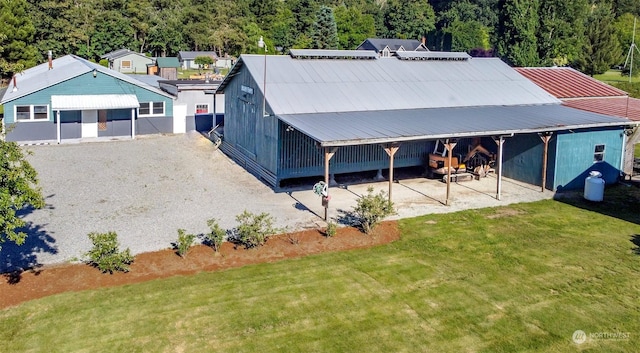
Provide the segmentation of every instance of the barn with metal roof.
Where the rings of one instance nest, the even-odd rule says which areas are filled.
[[[242,55],[218,89],[225,94],[225,123],[222,150],[275,188],[287,179],[345,173],[384,170],[389,176],[394,168],[424,166],[429,155],[442,145],[446,146],[450,155],[464,156],[479,143],[498,157],[497,168],[499,174],[553,190],[582,187],[584,174],[593,169],[600,169],[607,181],[615,181],[618,176],[622,153],[622,132],[629,120],[573,109],[561,105],[559,100],[496,58],[472,58],[463,53],[403,52],[393,59],[354,53],[359,51],[292,50],[288,56]]]
[[[629,97],[628,93],[568,67],[530,67],[514,69],[548,92],[561,100],[564,106],[607,115],[622,117],[640,123],[640,99]],[[634,157],[635,145],[640,143],[640,129],[626,129],[625,134],[625,151],[623,171],[628,177],[638,173],[634,168]]]
[[[148,134],[172,132],[174,128],[173,97],[169,94],[126,75],[73,55],[67,55],[29,69],[15,75],[6,91],[0,98],[0,104],[4,105],[5,111],[3,125],[7,132],[6,139],[12,141],[55,141],[59,143],[64,140],[102,137],[125,136],[135,137],[136,134]]]

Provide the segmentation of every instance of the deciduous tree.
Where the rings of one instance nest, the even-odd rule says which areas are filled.
[[[513,66],[539,66],[540,62],[537,51],[537,40],[536,35],[539,21],[538,12],[539,5],[538,0],[501,0],[499,7],[501,12],[497,32],[497,45],[498,55],[509,64]]]
[[[27,207],[40,208],[44,206],[44,200],[38,185],[37,172],[29,163],[19,146],[14,142],[9,142],[4,140],[4,136],[0,135],[0,246],[6,241],[10,241],[20,245],[25,242],[27,234],[20,229],[26,225],[24,220],[16,214]]]

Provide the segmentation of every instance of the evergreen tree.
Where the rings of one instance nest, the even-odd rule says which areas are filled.
[[[337,27],[333,11],[330,7],[325,6],[321,6],[317,14],[317,19],[314,25],[314,31],[313,35],[314,43],[314,48],[319,49],[338,49],[338,40]]]
[[[538,42],[538,53],[543,65],[554,65],[563,66],[576,60],[579,56],[582,49],[584,37],[584,22],[588,9],[587,0],[540,0],[540,6],[539,10],[540,24],[537,34]]]
[[[10,76],[14,73],[36,65],[43,56],[38,54],[37,50],[33,44],[36,30],[27,12],[29,4],[24,0],[6,0],[0,2],[0,76]]]
[[[501,0],[499,8],[501,9],[499,22],[497,32],[497,50],[500,57],[512,66],[538,66],[540,62],[537,51],[537,41],[536,36],[539,20],[538,11],[539,5],[538,0]]]
[[[588,75],[601,74],[608,70],[613,65],[622,61],[620,44],[617,37],[611,5],[603,0],[592,4],[586,22],[586,35],[584,48],[582,57],[578,60],[577,64],[580,70]]]

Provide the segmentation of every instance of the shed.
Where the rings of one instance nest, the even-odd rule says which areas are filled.
[[[157,57],[156,60],[156,65],[157,69],[156,74],[160,76],[166,80],[177,80],[177,71],[180,66],[180,64],[177,57]]]
[[[173,132],[173,97],[162,91],[118,72],[73,55],[68,55],[26,70],[14,76],[8,89],[0,98],[0,104],[4,105],[5,111],[4,127],[7,132],[7,141],[61,141],[71,139],[122,136],[134,137],[138,134],[147,134]]]
[[[214,95],[213,93],[219,86],[222,81],[210,80],[177,80],[171,81],[167,80],[163,80],[158,82],[160,88],[164,91],[176,97],[175,104],[186,105],[186,130],[189,131],[195,130],[201,132],[209,132],[214,126],[222,124],[224,113],[224,94]]]
[[[502,175],[555,190],[578,187],[578,180],[590,170],[600,169],[608,181],[616,181],[621,160],[622,144],[621,132],[629,124],[628,120],[562,106],[560,101],[521,75],[497,58],[472,58],[463,53],[398,52],[395,59],[381,59],[364,51],[292,50],[289,56],[242,55],[218,89],[225,97],[225,134],[221,149],[277,189],[285,179],[345,173],[384,169],[391,173],[394,167],[424,166],[427,155],[434,151],[439,141],[449,146],[450,154],[466,154],[477,139],[504,158],[498,161]],[[603,143],[607,151],[594,156],[594,147],[600,149]]]

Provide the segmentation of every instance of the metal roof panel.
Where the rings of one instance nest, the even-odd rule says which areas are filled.
[[[85,110],[114,109],[139,108],[139,103],[136,96],[131,94],[113,95],[51,95],[51,104],[52,110],[65,111]]]

